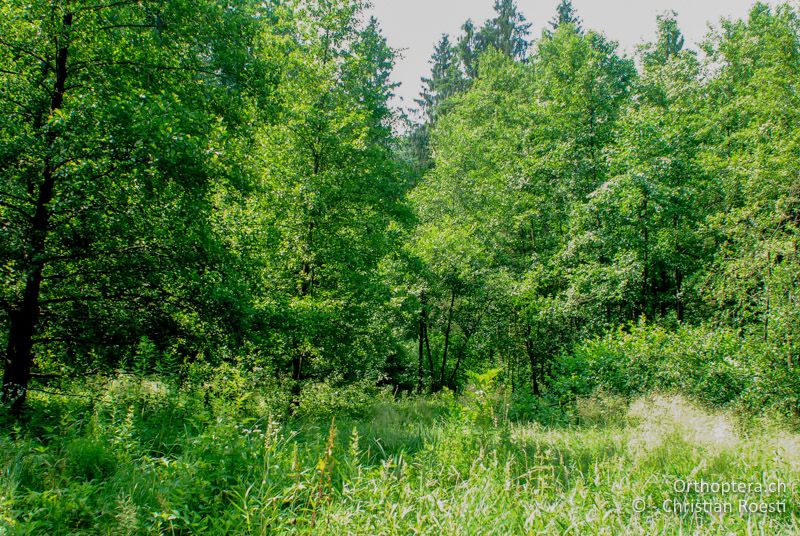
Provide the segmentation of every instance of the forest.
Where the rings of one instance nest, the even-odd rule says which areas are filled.
[[[745,18],[714,21],[696,51],[687,44],[674,11],[657,16],[657,33],[628,55],[601,29],[587,28],[570,0],[561,0],[539,36],[513,0],[493,0],[494,14],[484,22],[465,21],[458,35],[441,35],[413,112],[397,109],[392,71],[400,52],[391,48],[364,0],[1,0],[0,5],[0,347],[4,357],[0,409],[0,534],[800,534],[800,186],[800,5],[755,3]],[[749,484],[734,491],[687,491],[696,482]]]

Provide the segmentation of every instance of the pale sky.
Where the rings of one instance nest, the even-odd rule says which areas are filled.
[[[430,67],[428,63],[435,43],[443,33],[449,33],[453,40],[459,34],[461,25],[470,17],[477,27],[493,14],[493,0],[373,0],[372,12],[378,19],[391,47],[402,50],[394,72],[394,80],[403,84],[396,91],[398,98],[396,104],[406,108],[412,107],[421,88],[420,77],[429,75]],[[650,40],[655,35],[657,15],[668,10],[676,10],[681,29],[686,37],[687,46],[694,47],[707,34],[709,22],[717,23],[723,17],[744,18],[756,0],[573,0],[573,5],[582,19],[584,27],[600,31],[609,38],[618,42],[623,51],[632,54],[637,44]],[[559,0],[517,0],[517,5],[532,27],[532,37],[539,38],[542,30],[553,17]],[[778,0],[772,0],[766,3],[779,4]]]

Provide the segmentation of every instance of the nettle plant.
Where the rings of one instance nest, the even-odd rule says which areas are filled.
[[[469,379],[461,401],[457,403],[458,411],[467,421],[477,424],[489,426],[498,422],[498,408],[502,407],[502,403],[505,398],[503,389],[497,380],[503,370],[499,368],[493,368],[480,373],[468,371],[467,375]]]

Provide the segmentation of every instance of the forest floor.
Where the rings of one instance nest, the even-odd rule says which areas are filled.
[[[343,406],[303,412],[292,418],[274,417],[267,394],[231,397],[180,388],[152,380],[119,378],[85,387],[93,399],[31,393],[29,420],[23,424],[5,423],[0,431],[0,534],[379,534],[609,534],[800,534],[800,434],[783,424],[708,410],[675,396],[654,396],[630,401],[604,396],[582,400],[559,416],[511,418],[501,396],[474,390],[459,398],[448,395],[393,400],[391,396],[366,397],[356,411]]]

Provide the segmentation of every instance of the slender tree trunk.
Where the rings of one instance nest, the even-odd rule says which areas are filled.
[[[764,285],[764,294],[766,298],[766,305],[763,324],[764,341],[769,343],[769,321],[771,312],[770,293],[769,282],[771,278],[771,252],[767,251],[767,276]]]
[[[425,320],[424,305],[421,304],[419,318],[418,335],[419,339],[418,344],[418,390],[422,390],[424,383],[424,353],[425,331]],[[424,292],[421,296],[421,302],[424,304]]]
[[[540,390],[537,375],[539,366],[537,368],[538,361],[533,346],[533,341],[531,335],[531,328],[529,324],[526,328],[526,336],[525,343],[526,349],[530,363],[531,371],[531,381],[532,391],[535,396],[540,396]]]
[[[55,172],[51,152],[58,134],[49,128],[45,133],[46,145],[40,185],[28,236],[25,257],[27,264],[27,274],[22,300],[16,306],[12,306],[10,317],[7,352],[4,368],[1,399],[3,404],[9,404],[12,412],[18,415],[24,406],[33,365],[33,338],[39,322],[41,285],[45,263],[46,244],[51,213],[49,205],[53,198],[55,189]],[[57,44],[56,75],[50,106],[50,114],[62,109],[67,74],[68,46],[68,38],[66,34],[72,24],[73,15],[68,13],[63,16],[64,35],[60,38],[64,41]]]
[[[435,380],[435,368],[434,361],[432,352],[430,347],[430,343],[428,334],[428,330],[427,321],[426,322],[425,329],[424,333],[425,341],[426,352],[428,360],[429,369],[431,377],[431,381],[434,382]]]
[[[303,355],[295,353],[292,357],[292,379],[294,382],[293,388],[297,388],[297,392],[293,394],[299,395],[299,383],[302,378],[302,369]]]
[[[516,379],[518,364],[518,357],[516,349],[516,345],[514,342],[506,343],[506,364],[509,368],[509,373],[512,393],[516,393],[517,383]],[[512,320],[508,328],[507,336],[509,341],[516,341],[516,336],[519,332],[519,318],[516,309],[512,309]]]
[[[545,380],[547,372],[547,364],[551,362],[549,353],[542,356],[539,361],[540,363],[539,380],[541,386],[546,384]]]
[[[684,312],[684,307],[681,295],[682,293],[682,289],[683,275],[680,269],[676,269],[675,277],[676,283],[675,306],[677,319],[679,322],[683,322]]]
[[[434,367],[434,363],[429,341],[428,332],[429,319],[426,304],[426,300],[422,305],[421,312],[422,316],[422,325],[423,331],[422,335],[424,340],[426,353],[427,353],[428,366],[431,380],[431,389],[433,389],[436,377]]]
[[[292,399],[290,405],[290,411],[293,412],[300,405],[301,385],[301,381],[303,377],[302,370],[306,355],[305,350],[300,351],[301,345],[296,334],[292,345],[291,363],[292,370],[291,372],[292,384],[291,389]],[[310,261],[306,260],[302,264],[300,272],[300,282],[297,289],[299,298],[313,293],[314,277],[314,271],[313,266]],[[308,223],[307,247],[310,252],[313,242],[314,221]]]
[[[455,297],[455,289],[451,289],[451,297],[448,314],[448,319],[445,331],[445,336],[443,352],[442,363],[438,385],[438,389],[440,389],[444,386],[446,369],[449,346]]]
[[[301,383],[302,375],[303,355],[298,353],[298,349],[295,343],[292,353],[291,362],[292,371],[291,372],[291,397],[288,410],[290,414],[294,415],[299,407],[301,402],[301,398],[302,388]]]
[[[455,366],[448,383],[450,385],[451,389],[455,390],[455,383],[456,377],[461,365],[472,334],[471,330],[470,332],[465,333],[465,339],[462,345],[459,349]]]
[[[517,352],[515,351],[511,353],[509,365],[511,368],[511,387],[512,393],[515,393],[517,388],[517,378],[516,380],[517,372],[517,363],[518,359]]]
[[[662,318],[666,317],[668,306],[668,302],[664,298],[669,288],[669,277],[665,269],[662,266],[661,273],[661,282],[660,287],[654,295],[657,299],[658,304],[660,312],[660,317]]]
[[[643,254],[644,260],[643,264],[642,285],[641,308],[641,313],[647,314],[647,309],[649,289],[648,281],[649,279],[649,231],[647,221],[648,200],[646,196],[643,203],[642,215],[643,221]],[[653,317],[652,313],[649,317]]]

